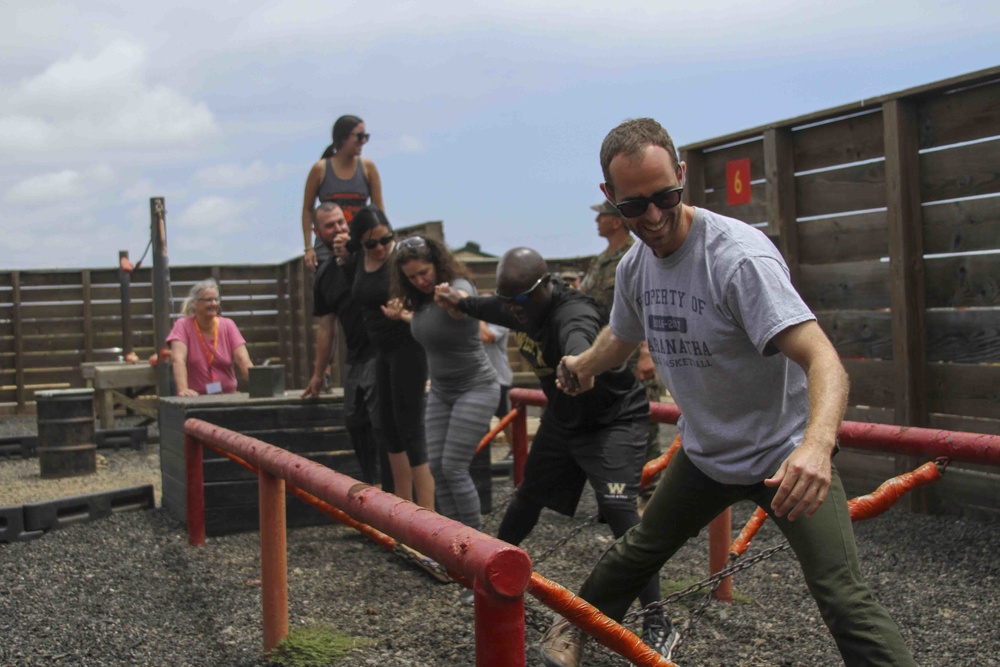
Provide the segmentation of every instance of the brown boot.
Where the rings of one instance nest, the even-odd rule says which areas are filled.
[[[543,637],[540,644],[540,651],[543,662],[548,667],[579,667],[581,660],[583,642],[585,638],[584,632],[564,619],[561,619],[550,627]]]

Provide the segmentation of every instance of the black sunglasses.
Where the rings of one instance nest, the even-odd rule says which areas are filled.
[[[371,135],[368,133],[357,132],[359,133],[354,133],[354,135],[358,140],[360,142],[365,143],[369,140]]]
[[[634,218],[643,215],[647,210],[650,203],[662,210],[674,208],[681,202],[683,186],[661,190],[648,197],[643,197],[627,200],[614,205],[625,218]]]
[[[388,246],[393,240],[395,235],[390,233],[378,239],[371,239],[363,241],[362,243],[365,248],[370,250],[375,248],[379,245]]]
[[[543,274],[530,288],[516,295],[510,296],[501,295],[498,291],[496,295],[497,298],[506,303],[523,304],[529,299],[532,292],[537,289],[548,276],[550,274]]]

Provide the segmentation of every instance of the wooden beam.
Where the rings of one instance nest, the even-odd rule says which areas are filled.
[[[24,365],[25,359],[22,326],[21,299],[21,276],[20,271],[13,271],[11,275],[12,289],[12,309],[15,367],[16,400],[18,413],[22,413],[26,407],[25,384],[25,370]]]
[[[890,265],[893,354],[894,416],[897,425],[928,426],[925,325],[925,278],[923,254],[923,233],[921,211],[919,136],[916,107],[912,102],[905,100],[890,100],[883,107],[886,155],[886,194]],[[927,513],[930,498],[926,492],[916,491],[905,501],[911,511]],[[921,462],[914,457],[897,456],[894,461],[897,473],[909,470]]]
[[[770,129],[764,132],[764,157],[766,184],[767,218],[769,225],[768,234],[779,238],[779,247],[789,268],[792,283],[796,288],[800,286],[798,228],[796,217],[796,207],[794,165],[792,132],[788,129]]]
[[[129,255],[128,250],[119,250],[119,257],[120,261],[118,271],[120,290],[121,312],[122,346],[125,355],[133,351],[132,328],[130,288],[131,288],[131,274],[123,269],[121,265],[123,259],[128,261]]]
[[[81,274],[83,309],[84,347],[84,359],[87,361],[93,361],[94,343],[94,334],[90,270],[84,269]]]
[[[153,260],[153,296],[154,344],[156,351],[164,346],[170,330],[171,292],[166,233],[166,211],[164,197],[155,197],[150,199],[151,229]],[[157,365],[158,373],[158,394],[162,397],[170,396],[170,363],[162,363]]]
[[[886,190],[892,303],[893,355],[895,366],[896,424],[926,427],[928,417],[926,403],[925,284],[917,118],[915,105],[905,100],[892,100],[886,103],[883,114],[886,138]]]

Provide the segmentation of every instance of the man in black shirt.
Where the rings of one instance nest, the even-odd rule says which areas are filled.
[[[497,286],[494,296],[463,298],[446,283],[436,288],[437,302],[482,320],[508,327],[523,356],[528,360],[540,382],[548,401],[527,459],[524,479],[505,513],[497,537],[516,546],[532,531],[544,506],[571,517],[574,513],[587,480],[595,490],[600,513],[617,538],[640,521],[635,504],[645,453],[645,440],[650,408],[641,384],[625,365],[597,376],[593,390],[572,397],[556,387],[557,366],[564,355],[587,350],[607,321],[594,300],[551,277],[544,259],[531,248],[515,248],[502,255],[497,268]],[[662,612],[644,618],[643,640],[666,657],[677,638]],[[657,574],[639,596],[643,606],[659,599],[659,583]],[[567,639],[578,643],[579,637],[573,636]],[[577,652],[579,645],[565,647]]]
[[[351,295],[352,280],[356,269],[356,259],[353,255],[340,262],[331,256],[318,268],[314,281],[314,297],[313,316],[319,318],[314,369],[309,383],[302,394],[303,398],[318,396],[332,355],[336,336],[336,324],[339,319],[344,332],[347,351],[342,377],[344,393],[344,420],[362,471],[362,481],[373,484],[378,481],[378,462],[382,448],[378,447],[372,426],[379,418],[375,387],[374,347],[369,340],[362,322],[360,309],[354,302]],[[315,234],[333,254],[334,242],[339,235],[343,241],[348,232],[348,224],[340,207],[333,202],[324,202],[313,211]],[[383,474],[383,490],[392,491],[391,475]],[[388,464],[384,461],[382,471],[388,471]]]

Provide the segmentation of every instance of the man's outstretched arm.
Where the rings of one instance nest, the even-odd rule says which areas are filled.
[[[579,355],[568,355],[563,357],[560,364],[570,376],[564,381],[556,380],[561,389],[567,393],[573,395],[589,390],[593,387],[595,376],[625,363],[639,344],[620,339],[606,326],[601,331],[589,349]]]

